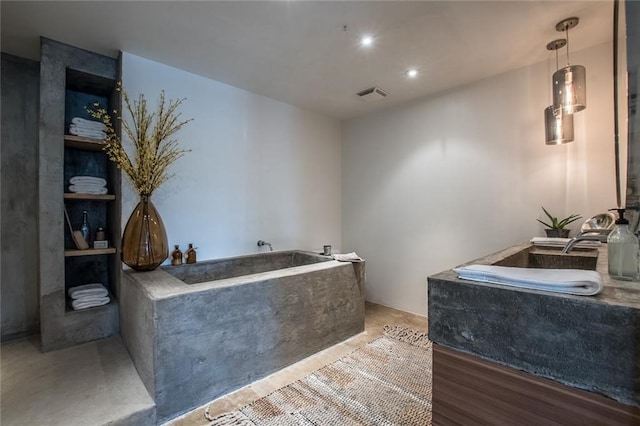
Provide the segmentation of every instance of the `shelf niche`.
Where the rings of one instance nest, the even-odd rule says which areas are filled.
[[[68,134],[72,117],[91,118],[85,108],[96,102],[108,110],[119,109],[120,101],[119,93],[115,89],[121,73],[119,60],[83,50],[41,37],[40,86],[40,164],[39,193],[40,217],[40,302],[41,350],[46,351],[58,349],[117,334],[119,330],[117,290],[121,272],[121,265],[116,247],[120,246],[120,174],[103,151],[104,141]],[[100,281],[110,290],[111,303],[100,307],[77,311],[71,309],[67,295],[69,287]],[[82,210],[88,210],[92,237],[99,226],[105,229],[112,248],[77,250],[64,217],[65,206],[68,211],[73,229],[78,230],[82,220]],[[102,177],[106,180],[109,193],[104,195],[69,193],[70,177],[81,175]]]

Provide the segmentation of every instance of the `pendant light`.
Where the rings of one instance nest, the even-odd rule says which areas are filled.
[[[559,22],[556,26],[556,30],[562,32],[566,32],[567,58],[567,65],[553,74],[553,106],[554,110],[562,110],[563,114],[572,114],[580,111],[586,108],[586,69],[582,65],[569,65],[569,29],[576,27],[579,21],[578,17],[572,17]]]
[[[545,116],[545,139],[547,145],[554,145],[567,143],[574,140],[573,115],[564,113],[561,109],[556,109],[553,105],[546,107],[544,112]],[[554,50],[556,53],[556,71],[558,68],[558,50],[566,45],[566,39],[557,39],[547,44],[547,50]]]
[[[568,114],[556,113],[554,111],[553,106],[545,107],[545,123],[546,145],[556,145],[571,142],[574,140],[574,135],[573,116]]]

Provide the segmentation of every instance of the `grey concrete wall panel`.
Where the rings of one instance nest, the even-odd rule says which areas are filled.
[[[123,339],[146,386],[156,401],[159,421],[164,421],[276,371],[316,352],[364,331],[364,264],[342,263],[309,253],[288,252],[250,256],[260,266],[270,259],[274,261],[273,267],[278,268],[284,257],[303,259],[308,256],[306,265],[292,267],[196,284],[187,284],[162,270],[143,273],[127,271],[121,285],[121,319]],[[181,267],[174,271],[193,278],[192,274],[184,269],[218,268],[220,264],[247,264],[249,256]]]
[[[119,316],[117,303],[111,303],[98,309],[88,309],[76,311],[70,310],[66,305],[66,299],[64,291],[41,296],[41,317],[47,319],[41,322],[41,334],[43,341],[43,350],[52,350],[73,345],[81,342],[85,342],[114,335],[118,333]],[[47,340],[45,346],[44,335]]]
[[[138,373],[150,394],[155,395],[154,369],[156,364],[155,359],[157,351],[156,349],[153,329],[154,325],[154,300],[144,293],[144,288],[155,285],[153,281],[146,281],[156,275],[155,273],[139,274],[134,279],[132,273],[123,273],[118,292],[119,296],[120,318],[121,328],[120,333],[125,346],[133,358]],[[139,285],[140,281],[144,282]]]
[[[597,269],[603,277],[605,287],[602,293],[592,297],[568,295],[482,284],[458,279],[455,271],[446,271],[428,278],[429,338],[434,342],[578,388],[599,393],[626,404],[640,406],[640,335],[638,331],[640,323],[640,288],[637,283],[611,280],[607,273],[607,255],[605,246],[600,249]],[[513,248],[472,262],[479,264],[493,264],[513,252]],[[519,250],[526,245],[514,247]]]
[[[44,38],[41,38],[40,89],[39,172],[39,203],[40,295],[41,341],[43,351],[56,349],[117,333],[119,329],[118,318],[118,306],[115,300],[110,304],[101,308],[75,312],[65,308],[64,249],[63,245],[65,228],[63,213],[63,203],[62,194],[64,170],[65,98],[67,68],[102,78],[117,80],[117,61],[113,59]]]
[[[38,172],[37,174],[39,71],[39,63],[3,53],[1,60],[1,154],[1,222],[2,244],[1,271],[1,339],[4,340],[39,332],[38,265],[39,261],[38,238]]]

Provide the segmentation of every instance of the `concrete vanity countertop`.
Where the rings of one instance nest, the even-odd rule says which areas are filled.
[[[577,388],[602,394],[622,403],[640,407],[640,282],[630,282],[611,279],[607,271],[607,247],[604,243],[598,250],[596,270],[603,276],[604,290],[597,296],[575,296],[460,280],[452,269],[428,277],[429,338],[435,343],[565,384]],[[522,243],[466,264],[496,264],[532,247],[531,243]]]

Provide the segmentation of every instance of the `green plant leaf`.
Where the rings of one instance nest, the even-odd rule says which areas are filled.
[[[535,219],[539,222],[551,229],[564,229],[564,227],[573,222],[582,218],[582,216],[578,214],[573,214],[567,217],[560,220],[552,215],[542,206],[542,209],[546,215],[550,220],[551,224],[544,222],[539,219]]]
[[[544,222],[541,220],[539,219],[535,219],[539,222],[544,225],[548,228],[552,228],[552,225],[547,224],[549,223]]]

